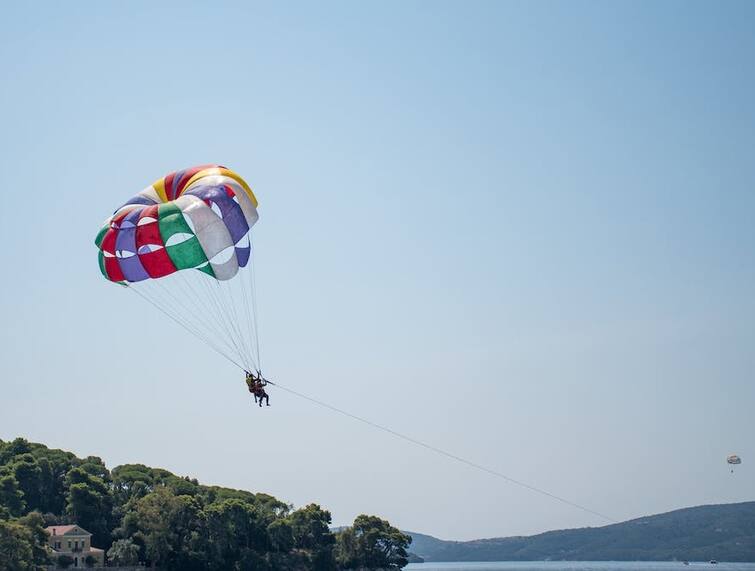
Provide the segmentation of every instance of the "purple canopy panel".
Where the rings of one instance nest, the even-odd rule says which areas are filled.
[[[235,248],[236,255],[239,267],[246,267],[251,255],[251,246],[247,240],[247,246],[242,246],[236,245]]]
[[[225,202],[229,205],[228,212],[223,211],[224,221],[234,242],[238,242],[250,230],[247,222],[240,205],[228,196]]]
[[[130,282],[137,282],[150,278],[142,264],[137,254],[136,241],[136,226],[142,209],[136,209],[125,217],[121,223],[120,228],[116,237],[116,251],[127,252],[133,254],[128,257],[122,257],[118,258],[118,262],[126,280]]]
[[[128,205],[152,205],[157,203],[153,200],[143,196],[138,195],[133,197],[123,204],[113,212],[118,212],[122,208]]]
[[[193,188],[185,194],[191,194],[196,196],[207,202],[216,204],[220,210],[222,215],[223,221],[229,232],[234,243],[237,243],[250,230],[240,205],[229,196],[224,185],[203,185]]]

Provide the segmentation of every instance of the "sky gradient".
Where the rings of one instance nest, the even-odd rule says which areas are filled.
[[[139,299],[101,279],[93,240],[102,220],[127,198],[169,171],[214,161],[244,175],[260,199],[260,222],[255,228],[258,298],[264,372],[283,384],[618,519],[700,504],[755,499],[755,295],[755,3],[626,2],[116,3],[7,2],[0,46],[0,151],[5,201],[0,213],[0,244],[5,245],[0,294],[0,439],[22,436],[83,455],[98,454],[110,465],[137,461],[216,484],[267,492],[300,506],[315,500],[332,511],[335,525],[348,523],[359,513],[379,514],[402,528],[453,539],[500,536],[603,523],[599,518],[551,501],[272,389],[270,409],[253,408],[239,371]],[[724,463],[727,453],[739,453],[744,463],[733,477]]]

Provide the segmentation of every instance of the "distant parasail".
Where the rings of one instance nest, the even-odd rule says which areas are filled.
[[[740,465],[741,463],[741,459],[738,455],[734,454],[727,456],[727,462],[731,467],[731,471],[733,474],[734,470],[734,466],[736,465]]]

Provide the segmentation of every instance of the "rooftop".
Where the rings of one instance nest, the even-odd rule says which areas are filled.
[[[60,525],[58,526],[49,526],[44,529],[49,533],[47,534],[58,536],[65,535],[74,532],[73,535],[91,535],[91,534],[79,526],[75,525]]]

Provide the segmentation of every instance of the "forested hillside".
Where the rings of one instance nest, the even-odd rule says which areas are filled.
[[[412,552],[430,561],[501,561],[524,560],[572,560],[593,561],[614,560],[618,561],[637,560],[660,561],[673,560],[706,561],[712,559],[741,562],[755,562],[755,501],[735,504],[702,506],[684,509],[601,527],[554,531],[532,536],[486,539],[462,542],[440,540],[431,536],[408,532],[413,538]]]
[[[75,523],[92,533],[92,544],[106,550],[111,563],[126,565],[142,563],[168,570],[297,570],[330,571],[338,569],[376,568],[399,569],[405,565],[410,538],[379,517],[363,515],[356,518],[353,525],[334,534],[330,529],[331,513],[315,504],[298,509],[270,495],[201,484],[194,478],[177,476],[166,470],[138,464],[121,465],[110,471],[99,457],[79,458],[69,452],[53,449],[18,438],[10,442],[0,441],[0,570],[35,570],[48,562],[45,526]]]

